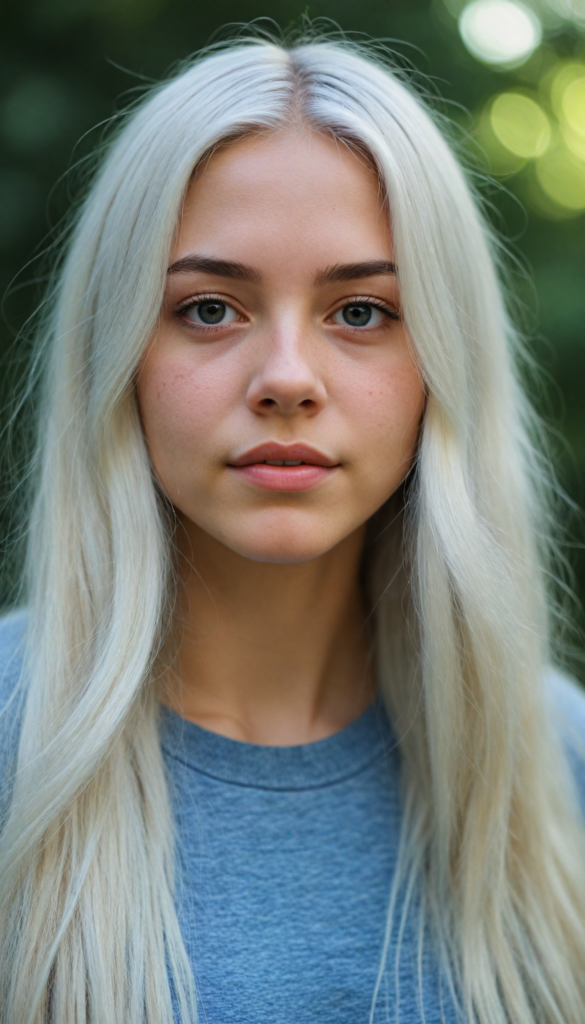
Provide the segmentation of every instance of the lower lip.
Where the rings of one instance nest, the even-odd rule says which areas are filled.
[[[325,481],[334,471],[336,467],[324,467],[310,464],[306,464],[294,467],[286,466],[274,466],[263,463],[258,463],[240,467],[230,467],[235,472],[254,485],[270,490],[279,491],[298,491],[310,489]]]

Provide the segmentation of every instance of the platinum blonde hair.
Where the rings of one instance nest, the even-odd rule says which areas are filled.
[[[132,385],[137,363],[157,323],[172,242],[192,170],[213,147],[248,134],[286,130],[295,124],[333,136],[366,154],[377,168],[388,200],[406,322],[428,391],[417,464],[402,510],[391,502],[372,519],[367,557],[380,683],[403,754],[405,815],[399,867],[391,898],[379,983],[410,903],[420,909],[421,950],[428,923],[465,1019],[483,1024],[580,1024],[585,1020],[585,842],[583,826],[561,742],[548,720],[545,687],[549,632],[540,529],[544,515],[528,413],[514,369],[515,337],[504,307],[487,230],[464,174],[430,113],[401,76],[351,46],[322,40],[289,48],[252,40],[204,56],[147,96],[116,137],[81,211],[61,273],[49,329],[50,356],[29,556],[30,604],[21,737],[11,805],[0,843],[0,1021],[4,1024],[171,1024],[174,998],[183,1024],[196,1020],[196,993],[175,910],[172,818],[159,740],[154,668],[171,614],[173,545],[163,505],[154,485]]]

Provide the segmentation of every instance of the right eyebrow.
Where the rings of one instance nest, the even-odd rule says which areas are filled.
[[[260,273],[252,267],[242,263],[224,260],[200,254],[192,253],[177,260],[167,270],[167,275],[182,273],[192,273],[201,272],[220,277],[228,278],[255,283],[260,283]]]

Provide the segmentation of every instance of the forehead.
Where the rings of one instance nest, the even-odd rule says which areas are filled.
[[[227,258],[244,258],[249,264],[252,250],[272,250],[280,245],[300,247],[317,258],[329,258],[331,247],[342,246],[352,250],[351,259],[391,256],[391,239],[388,217],[378,177],[366,158],[335,139],[308,130],[243,139],[220,148],[199,168],[188,189],[173,255],[174,260],[195,249],[218,255],[218,246],[229,245],[232,251],[220,253]]]

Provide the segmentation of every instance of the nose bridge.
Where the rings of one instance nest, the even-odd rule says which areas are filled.
[[[297,374],[303,376],[312,372],[311,361],[311,350],[308,344],[308,327],[304,328],[294,310],[290,310],[284,313],[274,325],[270,333],[268,341],[265,367],[268,372],[278,374],[284,371],[285,378],[292,381]]]
[[[290,414],[302,408],[313,413],[322,407],[326,398],[324,385],[317,364],[317,347],[311,344],[311,329],[293,308],[283,312],[266,332],[265,343],[262,347],[262,357],[249,390],[248,401],[256,411],[264,411],[276,407],[283,413]]]

